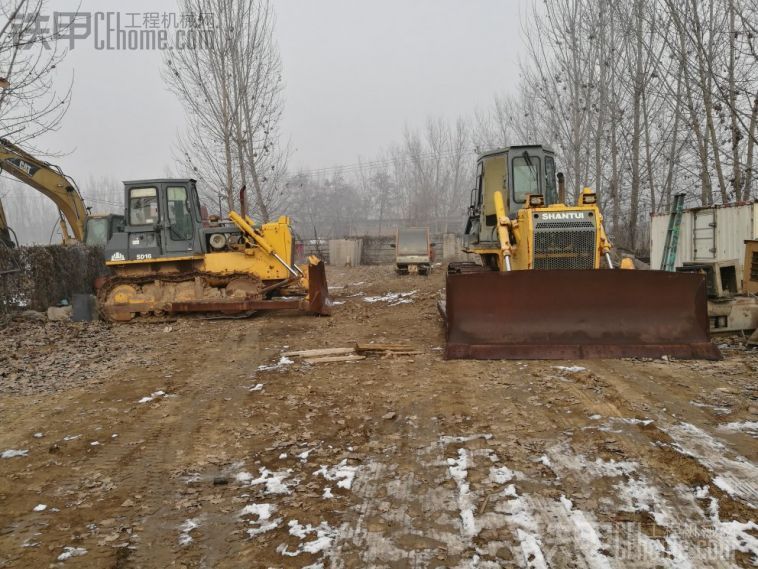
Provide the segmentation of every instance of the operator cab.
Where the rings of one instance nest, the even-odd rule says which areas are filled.
[[[85,244],[94,247],[105,247],[115,232],[123,232],[124,222],[124,215],[108,214],[106,215],[96,215],[88,217],[85,226]]]
[[[477,163],[476,186],[472,191],[465,234],[469,244],[497,242],[497,221],[495,209],[494,193],[500,190],[505,201],[505,206],[510,218],[515,219],[520,208],[527,206],[526,201],[530,195],[541,195],[546,206],[559,203],[554,151],[542,145],[529,145],[527,146],[513,146],[492,151],[481,155]]]
[[[202,255],[206,250],[202,232],[201,210],[195,180],[191,179],[154,179],[124,182],[126,208],[123,229],[115,232],[109,240],[105,252],[106,260],[115,262],[124,261],[143,261],[166,257],[170,258]]]

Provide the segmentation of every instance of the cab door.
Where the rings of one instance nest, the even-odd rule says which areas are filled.
[[[166,254],[192,254],[195,231],[195,222],[193,218],[190,200],[190,190],[186,184],[176,183],[168,183],[164,185],[165,208],[166,214],[163,225],[163,238],[164,250]]]

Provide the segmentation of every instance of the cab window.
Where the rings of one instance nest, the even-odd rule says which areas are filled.
[[[513,158],[512,164],[514,197],[515,202],[524,204],[527,194],[540,194],[539,171],[540,173],[540,159],[535,156],[524,155]]]
[[[156,187],[148,187],[144,188],[134,188],[130,190],[129,197],[129,217],[130,225],[144,225],[153,224],[159,221],[158,210],[158,196]]]
[[[189,240],[192,236],[192,224],[187,196],[187,190],[184,186],[172,187],[170,185],[167,189],[167,200],[169,216],[171,238],[175,240]]]
[[[545,160],[545,189],[545,203],[549,205],[554,204],[558,202],[558,198],[556,186],[556,175],[554,158],[546,155]]]

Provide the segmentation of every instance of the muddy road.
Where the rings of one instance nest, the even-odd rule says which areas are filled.
[[[533,567],[750,567],[758,563],[758,444],[758,352],[747,353],[735,341],[725,340],[725,361],[443,362],[443,331],[435,306],[443,275],[395,277],[390,266],[328,270],[336,306],[331,319],[272,313],[246,320],[180,320],[172,323],[119,325],[11,322],[0,334],[0,567]],[[350,346],[357,342],[409,343],[422,353],[402,356],[371,356],[362,361],[311,365],[280,355],[289,350]]]

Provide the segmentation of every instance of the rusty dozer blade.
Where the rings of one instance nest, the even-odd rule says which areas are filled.
[[[328,287],[324,262],[320,260],[315,264],[309,264],[307,273],[308,277],[308,311],[315,314],[324,315],[330,315],[332,305],[328,293]]]
[[[490,272],[447,275],[445,310],[447,342],[445,356],[449,359],[574,359],[670,356],[683,359],[722,359],[719,350],[710,342],[705,281],[703,275],[652,271],[622,270],[523,270],[502,273]]]

